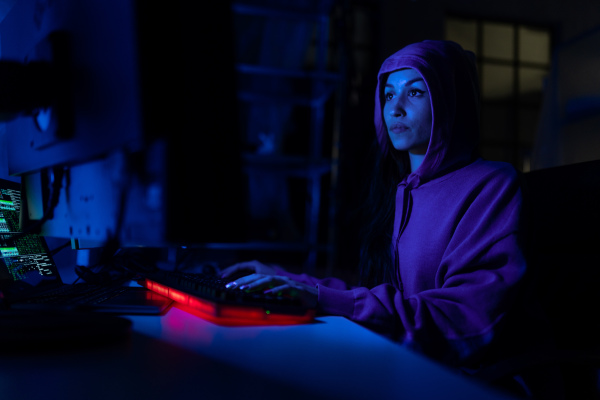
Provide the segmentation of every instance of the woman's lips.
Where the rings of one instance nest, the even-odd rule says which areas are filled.
[[[395,124],[394,124],[388,129],[393,133],[400,133],[404,132],[409,129],[406,125],[399,123]]]

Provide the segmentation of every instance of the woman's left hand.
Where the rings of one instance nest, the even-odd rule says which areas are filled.
[[[245,276],[227,284],[226,287],[231,289],[234,288],[251,292],[256,291],[263,291],[268,294],[272,294],[276,296],[284,296],[301,299],[302,304],[310,308],[316,307],[318,299],[318,289],[314,287],[297,282],[285,276],[257,274]]]

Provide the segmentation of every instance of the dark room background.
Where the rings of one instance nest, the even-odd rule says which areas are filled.
[[[482,89],[482,120],[481,154],[488,159],[510,162],[522,172],[600,158],[599,112],[600,78],[595,66],[600,58],[600,2],[585,0],[514,0],[492,1],[457,0],[241,0],[232,3],[238,88],[237,98],[239,105],[250,220],[248,241],[234,249],[238,258],[253,258],[282,263],[297,270],[322,275],[352,275],[356,269],[362,190],[373,138],[373,101],[378,67],[385,58],[407,44],[427,39],[451,39],[476,53]],[[6,14],[15,0],[1,0],[0,19]],[[211,17],[198,14],[198,23],[203,24]],[[0,153],[0,167],[5,168],[5,154]]]

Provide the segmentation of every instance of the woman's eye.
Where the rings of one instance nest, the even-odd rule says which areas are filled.
[[[391,93],[385,93],[385,99],[386,101],[390,101],[393,97],[393,94]]]
[[[420,95],[424,93],[424,91],[417,89],[411,89],[408,93],[408,94],[410,97],[414,97]]]

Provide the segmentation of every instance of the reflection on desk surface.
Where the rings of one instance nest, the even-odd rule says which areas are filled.
[[[191,396],[203,399],[294,399],[298,398],[347,399],[393,398],[412,399],[509,399],[502,394],[482,386],[342,317],[320,317],[310,324],[287,326],[249,327],[227,327],[216,325],[174,307],[162,316],[129,316],[133,330],[130,341],[113,346],[36,354],[5,356],[0,357],[0,392],[3,398],[86,399],[179,398]]]

